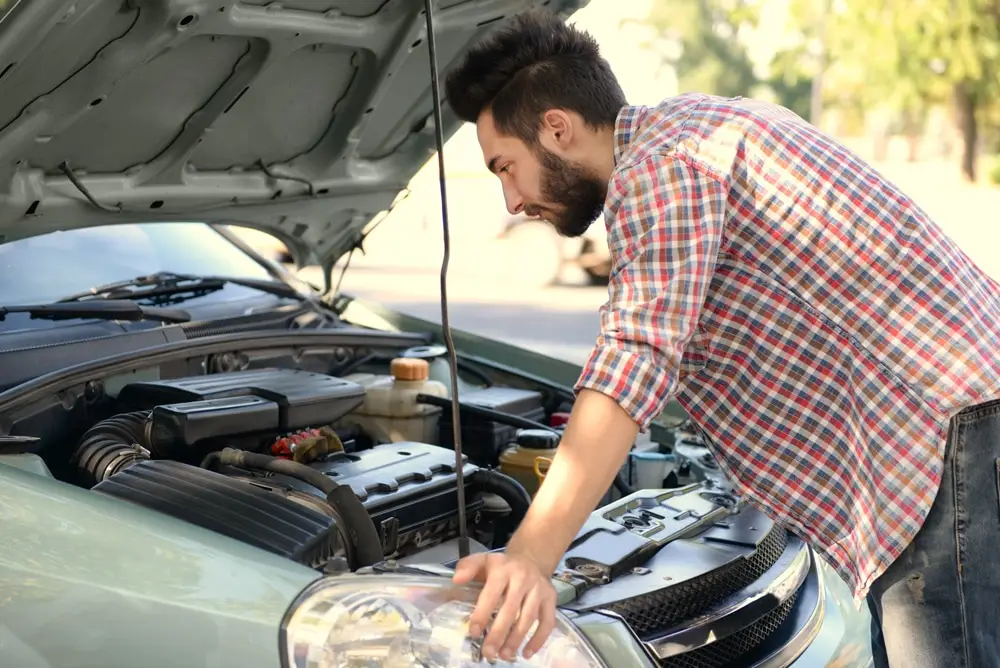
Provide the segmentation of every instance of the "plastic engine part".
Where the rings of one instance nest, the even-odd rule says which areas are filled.
[[[118,397],[120,403],[132,410],[152,410],[154,429],[169,433],[174,441],[190,445],[206,439],[260,432],[287,432],[314,426],[328,425],[362,404],[365,396],[363,387],[355,383],[323,374],[287,369],[262,369],[205,375],[155,381],[134,382],[123,387]]]
[[[340,529],[332,516],[290,501],[239,480],[183,463],[167,460],[145,460],[119,472],[93,487],[92,491],[125,500],[185,521],[315,568],[321,568],[329,559],[342,553]]]
[[[499,454],[509,445],[515,442],[517,427],[494,421],[468,411],[462,411],[461,416],[463,451],[476,465],[492,467],[497,465]],[[495,386],[462,393],[460,399],[462,404],[470,404],[544,423],[545,415],[542,396],[539,392],[514,388]],[[453,432],[451,414],[448,410],[442,412],[439,422],[439,445],[453,450]]]
[[[457,498],[454,454],[435,445],[411,442],[378,445],[372,449],[354,453],[335,453],[309,466],[332,477],[338,484],[351,487],[373,519],[382,540],[385,556],[413,553],[417,550],[449,539],[457,535]],[[302,481],[278,474],[245,474],[255,485],[322,512],[328,507],[320,490]],[[479,468],[467,462],[463,469],[467,488],[467,511],[470,519],[483,503],[472,494],[473,475]]]

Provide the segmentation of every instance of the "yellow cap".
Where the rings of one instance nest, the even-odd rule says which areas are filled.
[[[390,373],[395,379],[405,381],[421,381],[429,379],[429,365],[426,360],[418,358],[395,358],[391,361],[390,368]]]

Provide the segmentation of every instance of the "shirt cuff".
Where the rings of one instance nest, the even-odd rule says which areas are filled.
[[[594,390],[614,399],[639,427],[641,432],[646,432],[652,422],[662,411],[675,385],[675,378],[651,360],[635,353],[600,344],[592,352],[574,389],[577,393],[582,389]]]

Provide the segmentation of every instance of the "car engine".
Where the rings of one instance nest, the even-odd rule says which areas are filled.
[[[366,402],[366,387],[348,379],[302,370],[266,368],[124,384],[116,396],[114,414],[97,422],[83,434],[71,462],[75,482],[96,492],[141,505],[321,570],[355,569],[387,559],[404,559],[453,540],[459,535],[457,481],[454,451],[431,443],[402,440],[378,441],[348,418]],[[526,511],[531,497],[515,479],[465,458],[463,472],[468,534],[481,549],[501,548]]]

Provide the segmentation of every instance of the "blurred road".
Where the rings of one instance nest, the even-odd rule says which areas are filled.
[[[490,248],[491,240],[480,235],[456,235],[452,240],[447,286],[452,328],[465,330],[518,345],[566,360],[583,363],[593,345],[599,326],[598,309],[606,298],[606,288],[569,285],[536,290],[517,285],[517,267],[495,267],[482,257]],[[419,238],[393,234],[383,228],[373,233],[367,257],[355,255],[342,283],[343,292],[376,301],[390,308],[440,323],[440,267],[442,248],[439,230],[422,232]],[[321,285],[322,279],[318,270],[310,267],[301,271],[302,277]],[[375,237],[384,234],[388,240]]]
[[[496,251],[496,211],[484,211],[481,218],[470,213],[469,202],[463,202],[461,219],[452,218],[452,238],[448,288],[452,326],[583,364],[593,344],[599,325],[598,307],[606,300],[606,288],[583,286],[582,276],[564,276],[567,285],[536,290],[518,283],[518,266],[500,266]],[[341,287],[344,291],[420,317],[440,322],[439,272],[443,248],[441,229],[433,223],[435,211],[424,217],[407,215],[385,221],[366,242],[367,255],[355,254]],[[881,166],[883,171],[925,208],[978,264],[1000,279],[1000,189],[967,186],[959,180],[954,166],[898,163]],[[304,268],[303,278],[322,283],[317,269]],[[462,195],[449,189],[449,202]]]

